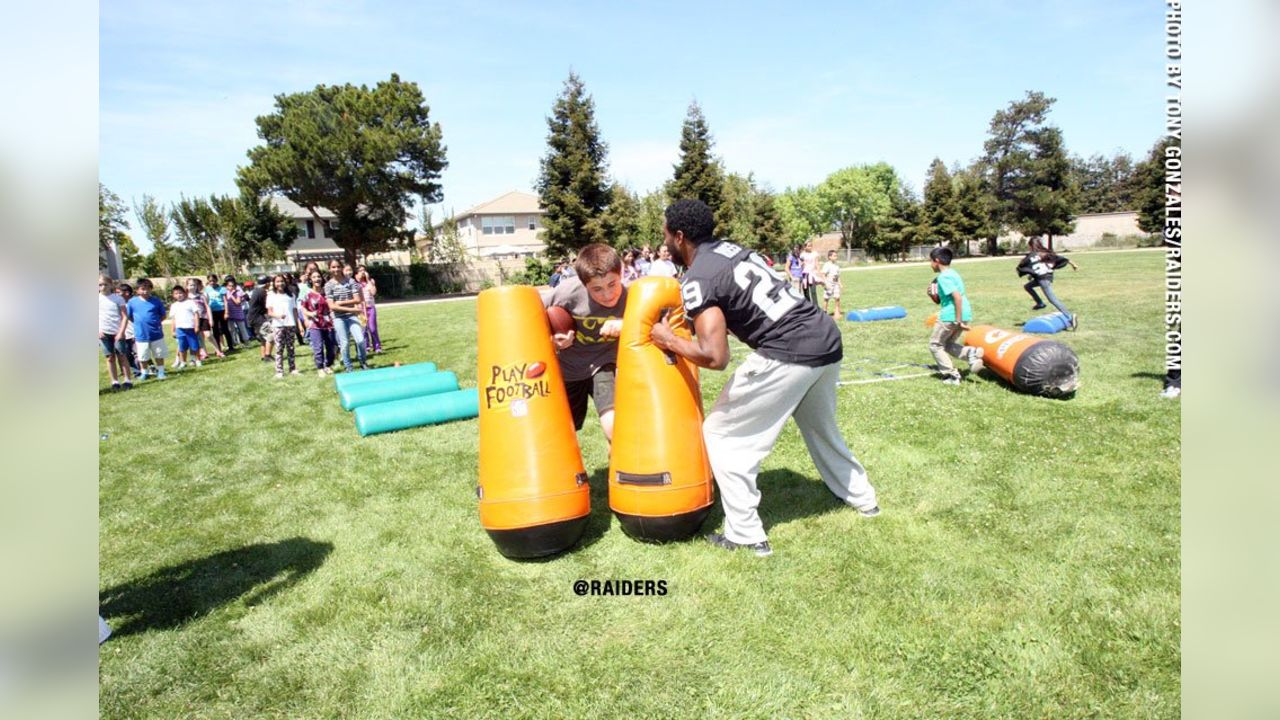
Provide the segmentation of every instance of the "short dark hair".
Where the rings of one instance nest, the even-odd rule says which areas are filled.
[[[713,214],[708,205],[700,200],[692,199],[681,199],[671,204],[665,211],[666,228],[672,233],[682,232],[686,240],[696,245],[714,240],[715,223]]]
[[[179,284],[175,284],[171,289],[170,294],[177,293],[187,294],[186,288]]]
[[[153,284],[151,280],[145,277],[139,279],[137,284],[139,288],[153,289]]]
[[[573,265],[575,272],[584,283],[589,280],[606,276],[610,273],[621,273],[621,260],[615,249],[602,243],[592,243],[579,250],[577,258]]]
[[[947,247],[937,247],[932,250],[929,255],[930,259],[938,262],[943,265],[949,266],[951,264],[953,257],[953,253],[951,249]]]

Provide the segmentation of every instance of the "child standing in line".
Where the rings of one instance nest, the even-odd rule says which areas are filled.
[[[137,376],[139,380],[145,379],[150,371],[159,381],[166,378],[164,363],[167,356],[167,349],[163,331],[163,321],[168,313],[163,301],[152,295],[153,285],[149,279],[143,278],[138,281],[137,296],[128,301],[126,307],[128,319],[134,326],[139,363],[144,363],[141,371]]]
[[[357,279],[361,284],[365,306],[365,310],[367,341],[370,349],[373,353],[382,353],[382,347],[378,329],[376,307],[375,303],[377,294],[376,282],[372,279],[364,266],[360,266],[357,272]]]
[[[125,390],[132,389],[132,375],[129,361],[123,342],[124,330],[128,323],[125,308],[125,300],[114,292],[115,288],[114,281],[105,275],[100,275],[98,284],[99,294],[98,300],[99,318],[99,339],[107,365],[113,392],[121,388],[120,376],[123,375],[123,386]]]
[[[175,286],[172,291],[173,301],[170,308],[171,321],[178,348],[178,355],[172,367],[176,370],[185,367],[189,360],[196,367],[200,367],[199,350],[199,305],[195,299],[187,295],[186,290],[180,286]]]
[[[197,359],[202,360],[207,358],[207,353],[205,349],[205,340],[209,340],[214,345],[216,354],[220,358],[225,356],[216,336],[212,336],[212,315],[206,298],[203,292],[203,282],[198,278],[190,278],[187,283],[187,297],[194,302],[198,308],[197,323],[197,341],[199,345]]]
[[[132,322],[125,322],[124,335],[121,342],[126,353],[126,358],[129,363],[135,377],[141,374],[141,368],[137,359],[135,334]],[[134,296],[132,287],[126,283],[120,283],[117,287],[117,292],[127,304]]]
[[[824,312],[829,312],[829,305],[831,300],[835,300],[835,312],[830,315],[838,320],[841,315],[841,287],[840,268],[836,261],[837,257],[837,251],[833,249],[827,253],[827,259],[821,269],[821,273],[825,281]]]
[[[278,273],[272,280],[272,291],[266,298],[267,314],[273,329],[273,340],[275,347],[275,378],[280,379],[284,377],[284,359],[287,354],[290,375],[298,375],[294,352],[297,310],[295,298],[288,292],[288,283],[284,275]]]
[[[307,334],[318,376],[322,377],[327,374],[333,374],[332,367],[336,358],[336,342],[333,317],[327,301],[323,293],[324,281],[323,276],[317,267],[306,279],[310,289],[300,305],[307,321]]]
[[[968,322],[973,318],[962,277],[950,267],[953,256],[951,249],[946,247],[933,248],[930,254],[931,267],[938,276],[936,280],[938,298],[941,308],[930,338],[929,348],[937,363],[944,384],[957,385],[961,384],[961,377],[951,360],[951,356],[966,360],[970,366],[971,373],[980,371],[983,367],[983,349],[959,345],[957,341],[961,333],[969,329]]]
[[[246,295],[233,276],[227,275],[224,281],[225,294],[224,299],[226,306],[227,321],[231,337],[235,339],[237,344],[247,344],[251,338],[246,321],[245,310]]]

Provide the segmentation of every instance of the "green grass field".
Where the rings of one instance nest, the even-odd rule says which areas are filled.
[[[1057,335],[1081,356],[1083,387],[1072,400],[1022,396],[987,374],[952,389],[929,377],[840,388],[838,417],[848,443],[870,473],[885,514],[869,521],[835,501],[819,479],[793,423],[763,466],[761,512],[776,552],[770,559],[718,550],[699,540],[667,546],[640,545],[623,534],[607,508],[604,439],[591,419],[581,435],[585,464],[593,476],[591,523],[580,546],[548,562],[513,562],[497,554],[476,513],[477,423],[469,421],[360,439],[328,380],[309,374],[277,381],[255,350],[100,399],[100,610],[118,633],[100,649],[100,710],[106,718],[603,718],[1166,718],[1179,716],[1180,408],[1158,396],[1163,368],[1160,252],[1080,255],[1081,272],[1059,272],[1055,290],[1082,318],[1079,332]],[[900,363],[927,363],[928,267],[845,272],[845,309],[902,303],[909,319],[869,324],[841,323],[851,376]],[[383,308],[384,363],[431,360],[475,386],[475,302],[465,301]],[[980,321],[1014,329],[1031,307],[1009,260],[958,264]],[[670,591],[663,597],[577,597],[571,587],[576,579],[666,579]],[[727,375],[705,371],[702,384],[708,407]],[[299,366],[311,370],[309,351],[300,347]],[[718,507],[704,529],[719,527]]]

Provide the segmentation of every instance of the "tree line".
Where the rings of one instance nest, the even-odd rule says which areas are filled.
[[[608,147],[596,122],[594,102],[578,75],[571,72],[547,119],[547,145],[535,184],[544,211],[542,236],[552,256],[563,256],[593,241],[623,247],[660,242],[663,210],[672,199],[700,198],[713,209],[721,237],[773,255],[827,232],[838,232],[845,247],[880,257],[901,256],[913,245],[947,243],[962,254],[985,242],[987,253],[998,253],[997,238],[1010,230],[1051,238],[1072,232],[1077,214],[1138,209],[1143,231],[1157,232],[1163,207],[1162,166],[1163,140],[1140,163],[1123,153],[1085,158],[1067,154],[1062,132],[1048,118],[1055,99],[1034,91],[994,113],[980,155],[964,166],[934,158],[919,196],[887,162],[838,168],[819,183],[776,191],[753,176],[727,172],[701,106],[691,102],[681,127],[678,161],[663,186],[642,195],[611,178],[608,171]],[[409,224],[414,203],[437,204],[444,197],[440,177],[448,164],[441,126],[432,122],[421,88],[394,75],[373,85],[317,85],[313,90],[275,96],[275,110],[254,120],[261,143],[247,151],[249,163],[237,169],[238,196],[186,197],[166,208],[144,194],[132,207],[154,251],[143,255],[132,241],[125,202],[100,184],[100,250],[112,243],[119,249],[127,274],[179,275],[208,270],[234,270],[248,264],[281,258],[298,234],[297,224],[270,205],[269,195],[281,194],[318,217],[320,208],[334,213],[333,240],[351,260],[396,248],[413,248],[416,232]],[[456,259],[462,250],[449,217],[438,233],[424,212],[428,260]]]

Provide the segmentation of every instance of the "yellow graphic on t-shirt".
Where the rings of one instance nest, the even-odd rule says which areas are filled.
[[[576,329],[577,327],[575,342],[585,344],[595,344],[617,342],[617,337],[603,337],[598,334],[599,328],[611,320],[619,320],[620,318],[608,316],[601,317],[593,316],[574,316]],[[587,335],[582,330],[595,331],[596,335]]]

